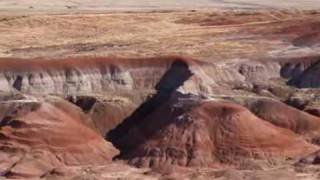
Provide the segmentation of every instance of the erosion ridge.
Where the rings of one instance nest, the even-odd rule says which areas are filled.
[[[102,58],[86,58],[73,58],[57,60],[49,60],[33,59],[29,60],[19,59],[0,59],[0,82],[2,91],[13,91],[17,90],[24,93],[61,94],[75,94],[102,93],[106,91],[129,92],[133,89],[149,90],[153,90],[158,82],[175,61],[182,61],[186,63],[194,75],[194,76],[181,87],[181,90],[196,93],[211,93],[224,87],[245,86],[249,87],[255,83],[263,83],[269,80],[283,77],[289,79],[288,83],[300,87],[312,85],[312,87],[318,87],[319,83],[312,77],[317,77],[316,70],[308,68],[311,64],[318,62],[316,60],[308,61],[304,59],[287,63],[274,61],[270,63],[254,61],[247,61],[235,63],[210,63],[196,60],[184,57],[166,57],[135,59]],[[312,66],[313,69],[317,69],[317,66]],[[298,83],[303,81],[304,84]]]
[[[172,57],[166,58],[132,59],[90,58],[58,60],[48,60],[44,61],[38,60],[17,60],[9,59],[0,61],[1,77],[2,90],[16,89],[22,92],[53,93],[67,94],[74,93],[100,93],[108,90],[115,91],[120,90],[129,91],[133,89],[153,89],[156,83],[171,65],[176,61],[183,61],[190,65],[190,68],[202,75],[202,77],[198,76],[199,81],[205,81],[200,78],[206,78],[208,84],[210,79],[199,67],[201,62],[186,58]],[[195,89],[200,89],[199,84],[193,84],[191,82],[190,86],[194,86]]]

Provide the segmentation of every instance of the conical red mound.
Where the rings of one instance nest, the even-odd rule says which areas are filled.
[[[10,100],[0,103],[0,116],[1,120],[0,135],[0,170],[2,175],[9,177],[38,177],[48,172],[57,167],[68,165],[78,165],[103,164],[111,161],[113,156],[119,153],[112,145],[99,136],[85,124],[85,118],[80,109],[64,101],[60,100],[52,102],[45,100],[46,102],[30,99],[23,99],[21,100]]]
[[[179,95],[180,97],[172,99],[148,112],[140,109],[141,114],[135,114],[114,130],[109,133],[109,137],[116,147],[118,147],[121,151],[119,158],[125,159],[137,166],[149,166],[154,167],[166,165],[195,166],[210,166],[215,164],[226,163],[237,164],[246,159],[264,159],[270,161],[285,158],[295,158],[310,152],[315,151],[316,147],[311,145],[289,130],[277,127],[272,124],[257,117],[248,110],[242,106],[227,102],[211,101],[199,100],[198,97],[181,97],[186,95]]]

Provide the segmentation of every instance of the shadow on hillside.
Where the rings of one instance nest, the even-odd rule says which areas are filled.
[[[170,98],[172,93],[176,91],[179,87],[183,85],[185,81],[189,79],[193,74],[189,69],[189,65],[185,61],[180,59],[176,59],[168,70],[163,76],[159,82],[156,86],[157,93],[142,104],[137,109],[134,113],[127,118],[113,130],[106,134],[106,138],[114,144],[114,146],[120,150],[120,155],[114,158],[120,158],[131,150],[138,146],[151,136],[158,130],[162,129],[162,127],[166,126],[169,122],[165,120],[169,115],[164,113],[163,116],[164,120],[160,122],[155,122],[151,129],[143,129],[149,127],[147,122],[147,117],[156,110],[165,104]]]

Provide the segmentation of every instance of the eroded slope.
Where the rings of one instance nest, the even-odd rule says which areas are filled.
[[[0,132],[1,136],[0,141],[1,152],[0,159],[1,175],[7,177],[18,177],[22,178],[39,177],[53,170],[58,167],[80,165],[101,165],[110,162],[118,152],[113,146],[95,133],[85,122],[85,118],[80,109],[60,99],[44,99],[40,100],[31,98],[22,98],[24,99],[0,101],[1,111],[0,110],[1,121]]]
[[[301,137],[288,130],[274,126],[270,123],[258,118],[247,109],[234,103],[203,99],[202,101],[200,97],[189,95],[182,95],[178,93],[171,96],[173,97],[164,103],[150,102],[157,100],[154,98],[149,100],[149,104],[154,104],[153,110],[148,109],[149,106],[142,106],[137,112],[127,119],[107,136],[122,153],[117,158],[128,160],[129,163],[137,166],[158,167],[174,165],[185,166],[218,166],[224,163],[241,166],[247,161],[251,159],[261,159],[266,160],[266,164],[282,159],[300,157],[308,153],[315,151],[317,147],[308,143]]]

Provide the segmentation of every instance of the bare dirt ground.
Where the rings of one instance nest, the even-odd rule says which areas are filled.
[[[185,11],[120,13],[90,14],[38,15],[3,15],[0,19],[0,57],[18,57],[22,58],[39,57],[48,57],[87,56],[87,55],[102,56],[135,57],[176,55],[190,56],[211,61],[224,60],[283,58],[301,56],[310,56],[319,55],[319,45],[315,44],[294,44],[295,39],[320,31],[320,13],[314,10],[306,11],[283,10],[279,11],[255,11],[251,12],[239,11],[230,11],[226,12],[216,11]]]

